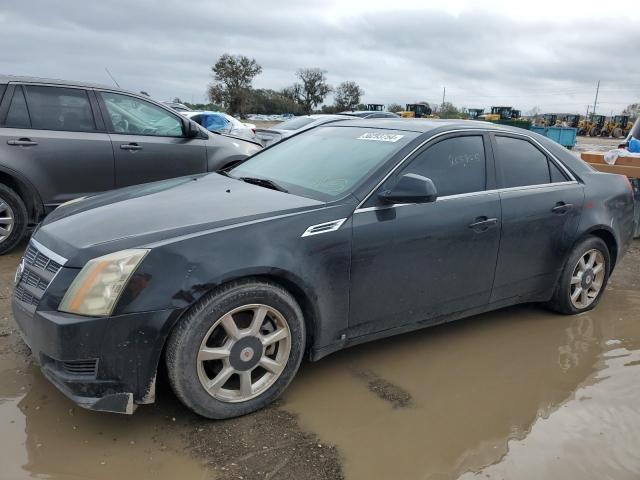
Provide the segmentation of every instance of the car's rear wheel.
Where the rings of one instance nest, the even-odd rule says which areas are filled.
[[[20,242],[24,235],[28,224],[28,215],[24,203],[18,195],[10,188],[0,183],[0,255],[9,252]]]
[[[598,237],[590,236],[578,243],[567,260],[561,274],[552,299],[548,304],[553,310],[566,314],[576,314],[593,309],[599,302],[606,287],[610,271],[610,253],[604,241]]]
[[[273,283],[260,281],[243,281],[230,284],[209,295],[198,303],[176,327],[170,336],[166,351],[166,363],[170,382],[178,398],[188,407],[202,416],[217,419],[230,418],[253,412],[269,404],[281,394],[293,378],[298,369],[304,352],[306,335],[303,315],[296,301],[285,289]]]

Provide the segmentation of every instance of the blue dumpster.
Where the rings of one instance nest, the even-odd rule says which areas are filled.
[[[571,149],[576,143],[577,129],[569,127],[548,127],[532,126],[530,130],[545,136],[565,147]]]

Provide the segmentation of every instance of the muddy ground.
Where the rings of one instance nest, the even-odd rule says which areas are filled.
[[[539,478],[588,479],[638,479],[640,473],[640,244],[637,240],[615,271],[603,301],[594,312],[572,317],[559,316],[534,305],[515,307],[342,351],[314,364],[306,363],[278,405],[244,418],[221,422],[202,420],[181,407],[162,381],[157,405],[141,406],[133,417],[96,413],[77,408],[42,377],[18,335],[9,307],[12,279],[21,251],[0,259],[0,478],[15,480],[37,477],[65,480],[129,478],[184,479],[370,479]]]
[[[617,479],[640,479],[640,241],[636,241],[613,275],[604,299],[594,311],[574,317],[560,316],[533,305],[515,307],[345,350],[313,364],[306,363],[279,403],[253,415],[227,421],[207,421],[193,415],[176,401],[164,380],[159,381],[158,404],[140,407],[133,417],[83,411],[69,401],[42,377],[17,331],[9,306],[13,275],[23,249],[0,258],[0,479],[48,478],[54,480],[101,479],[402,479]]]

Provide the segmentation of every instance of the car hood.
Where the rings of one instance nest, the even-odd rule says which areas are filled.
[[[68,259],[68,266],[79,267],[91,258],[127,248],[139,247],[155,242],[162,241],[211,229],[253,221],[320,207],[324,202],[277,191],[250,184],[214,173],[174,179],[111,191],[60,207],[47,217],[34,235],[34,239],[56,253]]]

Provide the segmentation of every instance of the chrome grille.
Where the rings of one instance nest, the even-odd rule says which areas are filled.
[[[14,297],[18,300],[26,304],[34,306],[38,305],[40,299],[32,295],[28,292],[19,284],[14,291]]]
[[[49,272],[55,275],[62,266],[56,262],[48,257],[37,249],[32,243],[30,243],[25,253],[24,259],[26,264],[36,267]]]
[[[42,251],[47,249],[43,247],[39,248],[37,242],[31,241],[28,246],[23,257],[24,265],[24,270],[18,284],[15,289],[14,294],[15,299],[30,307],[30,309],[35,310],[46,290],[55,276],[63,266]],[[50,254],[57,257],[53,252]]]

